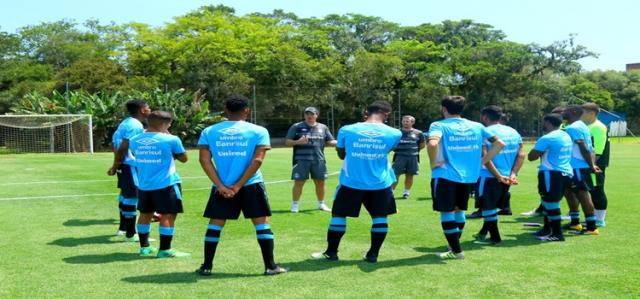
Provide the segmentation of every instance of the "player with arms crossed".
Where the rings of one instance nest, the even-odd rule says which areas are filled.
[[[560,114],[552,113],[546,115],[543,119],[543,127],[546,133],[545,135],[538,139],[532,150],[528,153],[528,161],[534,161],[541,158],[538,175],[538,190],[541,198],[544,217],[544,225],[542,229],[534,234],[542,241],[564,241],[563,234],[561,228],[561,216],[560,203],[565,191],[571,183],[571,178],[573,174],[573,170],[571,166],[572,144],[571,137],[564,131],[559,129],[562,123],[562,117]]]
[[[441,224],[449,246],[449,251],[436,254],[442,259],[465,259],[460,243],[460,239],[465,225],[465,212],[467,208],[470,191],[477,182],[480,174],[481,165],[486,163],[495,157],[505,145],[495,135],[487,130],[482,124],[465,119],[461,117],[465,102],[465,98],[461,96],[445,96],[441,102],[444,119],[431,124],[428,133],[428,142],[427,147],[432,173],[431,188],[434,210],[440,212]],[[483,158],[482,153],[482,147],[485,139],[491,143],[491,148]]]
[[[388,162],[388,154],[399,143],[401,136],[401,131],[388,126],[384,123],[391,111],[391,105],[385,101],[375,101],[366,108],[366,121],[342,127],[339,131],[336,148],[339,158],[344,160],[339,179],[339,184],[332,207],[332,216],[327,234],[327,249],[323,252],[313,253],[312,257],[316,259],[338,260],[338,249],[340,242],[346,231],[347,217],[358,217],[363,204],[372,218],[371,237],[371,247],[364,256],[364,260],[371,263],[377,263],[379,251],[386,237],[388,230],[387,216],[396,213],[396,207],[391,186],[396,179],[394,174]]]
[[[255,227],[257,239],[262,253],[265,270],[264,275],[273,275],[287,272],[287,269],[278,266],[274,260],[274,236],[269,223],[271,212],[262,175],[259,169],[263,162],[267,150],[271,149],[268,131],[263,127],[245,122],[250,112],[247,98],[236,94],[225,101],[225,110],[228,120],[215,124],[204,129],[198,142],[200,163],[204,171],[214,185],[211,191],[204,215],[209,221],[204,240],[204,262],[196,272],[201,275],[207,276],[211,274],[214,258],[223,227],[228,219],[238,219],[241,211],[245,218],[250,218]]]
[[[135,237],[136,231],[135,227],[136,223],[136,208],[138,200],[137,189],[134,179],[134,157],[130,154],[129,147],[129,140],[135,136],[144,132],[143,122],[151,112],[150,108],[146,102],[142,100],[130,100],[125,105],[130,117],[125,118],[118,126],[112,137],[112,143],[114,154],[114,161],[107,173],[110,177],[117,174],[118,183],[116,184],[121,191],[119,196],[120,226],[118,234],[120,235],[121,231],[125,231],[125,241],[132,242],[137,241]]]
[[[149,245],[150,223],[154,212],[158,212],[162,215],[159,221],[160,247],[157,254],[157,258],[180,257],[190,255],[172,249],[171,244],[175,229],[175,221],[178,213],[183,213],[181,185],[181,179],[176,170],[174,159],[184,163],[188,160],[187,154],[179,138],[170,134],[168,130],[172,123],[173,117],[170,113],[162,111],[154,111],[149,115],[147,131],[132,138],[129,142],[129,149],[134,156],[137,173],[138,197],[138,208],[140,215],[137,226],[141,248],[140,256],[151,256],[156,250]]]
[[[414,128],[415,118],[409,114],[402,117],[402,137],[399,144],[394,150],[393,162],[392,167],[398,180],[392,185],[392,189],[395,189],[399,181],[399,177],[403,174],[405,175],[403,197],[405,199],[409,198],[410,194],[410,190],[413,184],[413,177],[419,173],[419,151],[425,147],[425,140],[423,132]]]

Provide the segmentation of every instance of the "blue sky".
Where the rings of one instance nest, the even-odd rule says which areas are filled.
[[[438,23],[444,20],[472,19],[477,22],[487,23],[505,32],[508,39],[516,42],[546,44],[566,38],[571,34],[577,34],[576,41],[600,55],[598,59],[584,59],[580,61],[586,70],[604,69],[624,70],[626,63],[640,62],[640,44],[638,18],[640,10],[640,0],[610,0],[606,1],[584,0],[448,0],[395,0],[391,1],[333,0],[312,1],[292,0],[245,0],[223,1],[183,0],[127,0],[94,1],[86,0],[24,0],[16,1],[4,0],[0,12],[0,30],[12,32],[23,26],[64,19],[73,19],[80,22],[89,19],[97,19],[104,23],[112,21],[119,23],[134,21],[155,25],[160,25],[171,21],[172,17],[182,15],[203,5],[224,4],[235,8],[239,15],[255,12],[269,12],[275,9],[282,9],[304,17],[320,17],[333,13],[341,14],[354,13],[375,16],[404,25],[417,25],[423,23]]]

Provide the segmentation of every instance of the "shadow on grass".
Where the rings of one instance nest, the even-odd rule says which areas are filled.
[[[318,209],[300,209],[298,213],[299,214],[312,214],[316,212],[320,212],[327,213],[322,211],[321,211]],[[295,214],[297,213],[293,213],[289,210],[272,210],[272,214]]]
[[[386,268],[392,268],[430,264],[445,264],[435,256],[422,255],[414,257],[398,259],[387,259],[383,256],[379,257],[378,263],[369,263],[363,260],[344,260],[334,261],[309,259],[296,262],[286,263],[283,264],[284,267],[288,267],[293,272],[314,272],[327,270],[339,267],[345,267],[356,266],[363,272],[367,273]]]
[[[138,253],[109,253],[111,254],[99,255],[85,255],[63,258],[63,261],[70,264],[102,264],[116,262],[123,262],[134,261],[144,259],[140,257]]]
[[[430,201],[433,199],[430,197],[426,197],[422,196],[424,197],[417,197],[416,200],[419,201]]]
[[[149,275],[126,277],[120,280],[125,282],[139,284],[161,284],[184,283],[195,283],[199,280],[221,279],[254,277],[263,276],[263,275],[255,273],[256,274],[232,273],[214,273],[210,276],[201,276],[194,272],[175,272],[171,273],[168,273]]]
[[[71,219],[63,223],[64,226],[82,226],[101,225],[107,225],[118,224],[117,220],[115,219]]]
[[[75,238],[71,237],[67,238],[61,238],[48,243],[48,245],[51,245],[65,247],[75,247],[84,245],[99,244],[105,244],[120,243],[123,241],[117,241],[113,239],[116,238],[112,235],[102,235],[100,236],[95,236],[79,238]]]

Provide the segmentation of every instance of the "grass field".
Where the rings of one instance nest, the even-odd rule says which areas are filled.
[[[230,221],[223,232],[214,267],[215,275],[204,279],[192,273],[201,263],[204,231],[208,220],[201,217],[208,196],[209,184],[198,164],[196,152],[190,152],[192,161],[178,167],[183,179],[185,211],[177,220],[174,248],[192,253],[192,257],[168,260],[138,257],[138,244],[123,243],[115,236],[117,212],[115,180],[105,174],[111,160],[111,154],[44,154],[0,155],[0,212],[0,298],[30,297],[150,297],[340,297],[563,297],[640,297],[640,239],[636,234],[640,228],[640,171],[640,144],[636,142],[617,143],[613,141],[611,166],[607,172],[607,191],[610,201],[606,226],[599,236],[568,236],[565,243],[540,244],[531,235],[532,230],[523,227],[521,222],[532,221],[517,215],[536,206],[538,202],[535,178],[536,164],[527,162],[521,173],[521,184],[512,188],[514,216],[500,218],[504,243],[496,247],[473,245],[471,234],[479,229],[482,220],[469,220],[462,241],[467,259],[442,262],[433,253],[446,249],[438,214],[431,209],[426,173],[417,178],[411,199],[398,201],[399,214],[390,217],[390,231],[377,264],[361,262],[361,255],[369,246],[370,218],[349,219],[347,232],[342,242],[339,263],[309,260],[309,253],[324,249],[329,213],[316,211],[311,184],[305,187],[301,214],[289,214],[291,182],[288,182],[291,150],[275,149],[269,152],[262,169],[274,215],[271,220],[276,239],[276,259],[292,270],[289,274],[264,278],[260,253],[253,228],[248,220]],[[340,164],[332,149],[327,149],[330,173],[338,171]],[[327,183],[329,195],[337,183],[337,176],[332,175]],[[157,227],[154,223],[151,236],[157,239]]]

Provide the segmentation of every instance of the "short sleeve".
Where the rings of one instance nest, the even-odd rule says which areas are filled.
[[[137,126],[131,125],[126,127],[125,133],[123,137],[123,139],[127,139],[130,140],[135,136],[139,134],[144,133],[144,128],[141,126]]]
[[[417,130],[417,132],[416,132],[418,136],[418,143],[421,143],[425,142],[425,133],[424,135],[422,131]]]
[[[267,129],[263,128],[262,127],[259,131],[258,129],[258,138],[259,136],[258,142],[256,145],[256,146],[263,147],[270,147],[270,137],[268,132]]]
[[[207,136],[210,129],[209,128],[205,128],[201,133],[200,137],[197,144],[198,148],[209,148],[208,140]]]
[[[394,132],[393,132],[395,136],[394,137],[393,144],[391,148],[396,148],[399,144],[402,138],[402,132],[400,130],[394,129]]]
[[[285,138],[288,139],[294,140],[294,139],[296,136],[297,124],[293,124],[288,130]]]
[[[338,133],[338,135],[336,147],[339,148],[345,148],[345,136],[344,138],[345,132],[344,128],[341,128]]]
[[[442,127],[441,123],[437,122],[435,122],[431,124],[428,131],[428,136],[431,137],[439,137],[441,138],[443,134]]]
[[[577,128],[572,126],[568,126],[567,128],[566,126],[566,131],[569,135],[571,138],[573,142],[575,142],[579,140],[584,140],[584,138],[580,132]]]
[[[172,153],[175,154],[181,154],[185,153],[185,149],[181,141],[178,137],[174,136],[173,135],[171,146],[172,144]]]
[[[333,141],[335,139],[331,132],[330,131],[327,126],[324,126],[325,135],[325,139],[326,143],[328,141]]]
[[[487,129],[486,127],[482,126],[480,128],[482,136],[483,139],[487,139],[487,140],[492,138],[495,137],[495,134]]]
[[[535,144],[533,148],[533,150],[540,152],[544,152],[548,149],[549,145],[549,139],[544,136],[540,138],[539,138]]]

